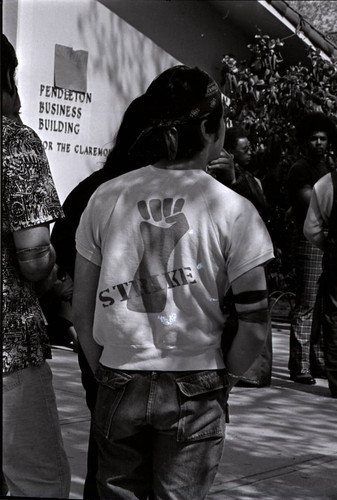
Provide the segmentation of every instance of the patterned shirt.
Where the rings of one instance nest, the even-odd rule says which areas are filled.
[[[33,130],[26,126],[3,117],[2,161],[3,165],[2,183],[2,321],[3,357],[3,371],[8,373],[25,368],[30,364],[37,366],[42,364],[44,360],[52,357],[43,316],[33,284],[24,278],[19,267],[12,233],[20,229],[31,228],[43,223],[48,223],[63,216],[61,207],[41,140]]]

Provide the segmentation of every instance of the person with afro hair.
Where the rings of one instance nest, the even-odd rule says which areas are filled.
[[[297,140],[302,152],[301,156],[290,169],[288,177],[288,189],[292,215],[294,222],[294,232],[292,245],[295,265],[297,286],[296,295],[296,304],[291,324],[289,366],[290,376],[293,381],[304,384],[315,384],[315,377],[325,377],[325,371],[323,347],[323,338],[319,321],[313,321],[319,279],[322,272],[322,252],[307,241],[303,234],[303,225],[307,212],[314,184],[322,177],[333,169],[333,162],[328,153],[331,144],[336,143],[336,129],[333,121],[323,113],[313,112],[306,115],[299,121],[296,128]]]

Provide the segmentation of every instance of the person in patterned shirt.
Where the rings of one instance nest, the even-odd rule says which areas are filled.
[[[3,367],[3,493],[9,490],[11,496],[68,498],[70,487],[70,470],[62,439],[59,423],[51,371],[46,359],[51,358],[51,351],[42,312],[37,297],[57,281],[57,267],[55,263],[55,252],[50,242],[49,223],[63,216],[61,207],[41,140],[33,130],[22,124],[19,114],[21,105],[14,78],[16,67],[18,63],[14,48],[2,34],[1,52],[2,120],[3,129],[2,154],[3,171],[2,182],[2,313]]]

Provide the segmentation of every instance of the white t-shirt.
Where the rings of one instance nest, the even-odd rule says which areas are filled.
[[[273,258],[273,247],[265,226],[252,204],[201,170],[167,170],[149,166],[126,174],[104,184],[95,192],[82,216],[76,237],[77,251],[85,258],[101,267],[97,293],[93,333],[95,341],[103,347],[100,362],[107,367],[130,370],[159,370],[172,371],[218,369],[224,367],[220,345],[224,320],[221,308],[223,298],[233,280],[255,267],[265,263]]]
[[[333,205],[333,185],[331,173],[328,173],[316,182],[313,188],[309,206],[304,224],[303,231],[306,238],[314,245],[323,250],[325,239],[325,235]]]

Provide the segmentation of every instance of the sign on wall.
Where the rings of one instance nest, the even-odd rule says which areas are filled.
[[[23,122],[32,127],[40,136],[47,154],[56,186],[62,203],[73,188],[84,178],[94,171],[102,167],[111,148],[123,114],[130,102],[143,92],[156,75],[179,62],[96,0],[18,0],[16,48],[19,62],[17,77],[22,106],[21,115]]]

